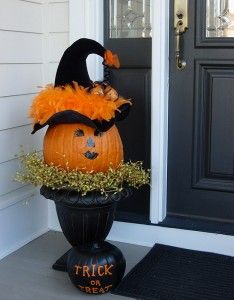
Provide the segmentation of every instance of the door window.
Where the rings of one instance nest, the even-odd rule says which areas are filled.
[[[234,37],[234,0],[206,0],[206,37],[214,38],[215,37]]]
[[[109,38],[146,38],[151,37],[151,2],[153,1],[147,0],[109,0]]]

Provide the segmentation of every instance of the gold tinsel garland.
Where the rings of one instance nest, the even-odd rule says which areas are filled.
[[[122,162],[117,169],[113,169],[110,167],[108,171],[104,173],[103,172],[95,173],[86,173],[76,170],[65,170],[53,165],[49,165],[45,164],[41,155],[37,152],[33,152],[20,156],[21,170],[16,175],[16,180],[25,183],[29,183],[35,186],[39,186],[43,185],[55,189],[64,189],[68,188],[79,192],[84,195],[91,191],[98,191],[103,194],[110,192],[117,192],[122,190],[123,186],[128,185],[126,186],[137,188],[150,182],[150,170],[144,170],[141,162],[128,162],[126,163]]]

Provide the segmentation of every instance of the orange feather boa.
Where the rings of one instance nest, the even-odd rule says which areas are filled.
[[[49,85],[36,96],[31,106],[29,114],[35,123],[44,124],[50,117],[56,113],[66,110],[71,110],[76,111],[93,120],[96,119],[100,121],[104,120],[108,121],[114,117],[116,112],[120,106],[126,103],[132,104],[131,102],[121,97],[113,101],[104,94],[103,95],[90,93],[89,90],[81,86],[74,82],[74,88],[68,85],[64,87],[56,87]]]

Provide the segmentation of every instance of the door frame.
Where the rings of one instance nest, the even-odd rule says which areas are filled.
[[[166,216],[167,192],[167,163],[168,131],[168,102],[169,80],[169,6],[170,0],[152,0],[152,56],[151,107],[151,180],[150,203],[150,219],[151,223],[156,224],[162,221]],[[79,38],[84,37],[91,38],[103,43],[103,0],[69,0],[69,30],[70,44]],[[95,80],[102,78],[102,72],[100,62],[95,56],[88,60],[88,67],[91,78],[95,78]],[[77,18],[77,12],[79,12],[79,18]]]

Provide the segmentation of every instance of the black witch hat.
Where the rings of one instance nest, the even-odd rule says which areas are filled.
[[[65,51],[60,61],[57,71],[54,86],[49,86],[36,97],[31,108],[31,116],[35,121],[33,133],[47,125],[54,125],[62,123],[82,123],[95,129],[102,132],[107,131],[116,122],[125,119],[129,111],[131,103],[123,98],[119,100],[112,102],[111,105],[107,102],[108,106],[118,105],[117,106],[110,118],[92,118],[78,109],[74,109],[75,105],[74,101],[78,101],[86,96],[90,97],[90,90],[94,85],[89,77],[86,63],[86,59],[89,54],[96,54],[104,58],[103,64],[112,67],[119,67],[119,63],[117,55],[114,55],[110,50],[106,50],[101,44],[93,40],[84,38],[76,41]],[[107,100],[105,96],[100,96],[94,95],[98,97],[98,101],[103,98],[106,102]],[[95,101],[93,105],[95,107]]]

